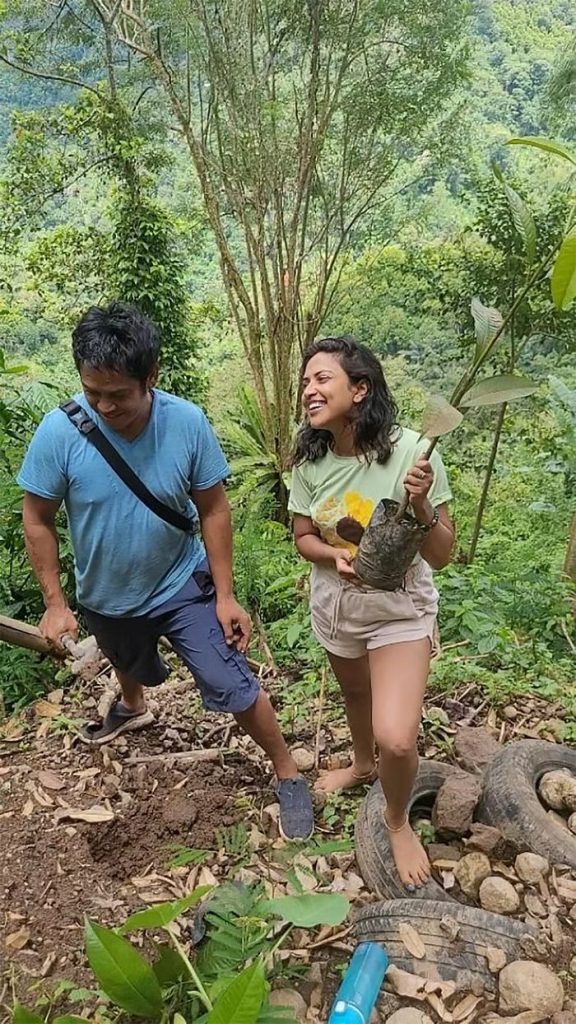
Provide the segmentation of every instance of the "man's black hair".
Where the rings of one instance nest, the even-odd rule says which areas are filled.
[[[78,371],[85,365],[100,370],[104,369],[125,374],[144,383],[157,366],[161,342],[158,327],[136,307],[115,300],[106,307],[92,306],[84,314],[72,334],[73,344],[72,348],[74,360]]]

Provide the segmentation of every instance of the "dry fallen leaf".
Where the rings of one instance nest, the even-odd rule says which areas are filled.
[[[400,939],[407,951],[413,956],[418,959],[424,959],[426,956],[426,948],[421,938],[415,928],[410,924],[406,922],[400,922],[398,929]]]
[[[49,974],[57,959],[57,954],[54,952],[50,952],[46,957],[41,967],[40,972],[40,977],[44,978]]]
[[[424,989],[425,983],[425,979],[400,969],[394,965],[390,965],[387,970],[386,975],[386,979],[395,994],[402,997],[423,1001],[426,996]]]
[[[430,995],[438,995],[443,999],[450,999],[456,991],[456,984],[451,981],[432,980],[411,973],[398,968],[394,965],[389,965],[386,975],[386,980],[392,989],[397,995],[422,1001]]]
[[[59,716],[62,712],[61,706],[52,703],[46,700],[41,699],[34,702],[33,707],[37,715],[42,718],[54,718]]]
[[[198,886],[216,886],[218,882],[215,876],[211,870],[205,865],[203,865],[200,871],[198,882]]]
[[[101,823],[110,821],[114,819],[114,811],[98,805],[93,805],[92,807],[86,808],[75,808],[71,807],[63,808],[58,808],[54,813],[54,820],[58,822],[65,819],[77,820],[92,823]]]
[[[76,771],[75,776],[80,779],[88,779],[93,778],[102,773],[100,767],[91,767],[77,772]]]
[[[3,724],[0,733],[4,742],[17,742],[25,734],[26,724],[16,717],[8,718],[8,721]]]
[[[52,798],[46,793],[38,788],[34,782],[30,781],[25,787],[33,796],[36,801],[40,806],[45,808],[53,806],[54,802]]]
[[[22,816],[28,817],[34,812],[35,808],[34,802],[29,798],[24,805],[22,809]]]
[[[39,772],[37,777],[40,784],[45,788],[51,790],[60,790],[66,787],[66,782],[55,773],[49,770]]]
[[[448,1011],[441,998],[436,993],[428,993],[426,997],[428,1003],[439,1017],[446,1024],[451,1024],[454,1018],[450,1011]]]
[[[474,1012],[478,1007],[482,1001],[482,997],[479,997],[472,994],[467,994],[451,1011],[454,1022],[460,1022],[474,1014]]]
[[[23,926],[22,928],[6,937],[5,942],[6,947],[13,950],[20,950],[24,948],[30,940],[31,934],[30,929]]]

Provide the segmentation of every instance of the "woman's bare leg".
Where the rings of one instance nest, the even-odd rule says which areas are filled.
[[[429,877],[430,869],[427,855],[407,819],[407,811],[418,762],[416,742],[421,718],[424,694],[429,672],[430,658],[430,641],[426,638],[419,640],[388,645],[369,652],[369,658],[372,689],[372,716],[374,735],[379,751],[379,773],[386,800],[386,820],[392,852],[400,879],[407,886],[419,886]]]
[[[327,772],[320,777],[315,787],[318,791],[327,793],[355,787],[364,780],[368,781],[375,774],[374,738],[372,727],[372,703],[370,681],[370,670],[367,656],[354,659],[347,659],[328,653],[329,661],[340,686],[345,702],[346,716],[351,732],[354,757],[353,763],[348,767]]]

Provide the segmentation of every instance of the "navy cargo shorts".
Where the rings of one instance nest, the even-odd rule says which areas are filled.
[[[179,592],[166,602],[145,615],[133,617],[108,617],[85,608],[81,608],[89,631],[95,636],[100,648],[115,668],[145,686],[157,686],[166,679],[171,671],[158,654],[158,640],[162,635],[167,638],[176,652],[192,673],[201,694],[204,707],[210,711],[240,713],[250,708],[258,698],[260,686],[248,666],[245,656],[226,643],[223,631],[215,612],[216,598],[214,585],[207,561],[203,561]]]

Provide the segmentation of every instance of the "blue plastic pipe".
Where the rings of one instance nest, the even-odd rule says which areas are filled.
[[[352,957],[336,996],[329,1019],[327,1024],[368,1024],[382,985],[389,961],[386,951],[378,942],[366,942],[358,945]]]

